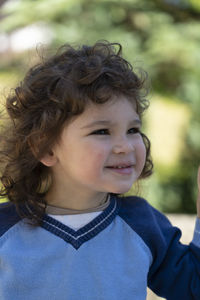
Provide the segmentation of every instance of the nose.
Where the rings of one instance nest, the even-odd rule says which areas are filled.
[[[135,151],[135,146],[134,148],[133,140],[128,139],[130,138],[125,137],[121,137],[116,140],[115,141],[113,147],[113,153],[117,154],[124,153],[129,153],[133,151]]]

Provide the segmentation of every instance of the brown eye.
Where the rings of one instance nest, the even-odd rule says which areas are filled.
[[[97,130],[91,133],[91,134],[100,135],[105,135],[109,134],[109,133],[108,129],[100,129],[98,130]]]
[[[131,134],[135,134],[140,132],[140,129],[138,128],[132,128],[128,130],[128,133]]]

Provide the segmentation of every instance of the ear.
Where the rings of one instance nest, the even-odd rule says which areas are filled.
[[[57,159],[53,152],[54,151],[50,151],[44,155],[40,160],[41,163],[48,167],[51,167],[55,165],[57,161]]]
[[[40,161],[40,162],[46,166],[50,167],[54,165],[57,161],[57,159],[53,151],[51,150],[49,150],[46,154],[41,157],[39,153],[39,149],[38,145],[43,143],[43,139],[42,136],[36,137],[32,137],[28,139],[28,144],[32,153],[36,159]]]

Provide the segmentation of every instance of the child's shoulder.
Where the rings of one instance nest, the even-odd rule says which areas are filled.
[[[122,197],[120,200],[121,203],[118,215],[124,220],[126,224],[142,238],[145,242],[151,249],[153,244],[156,246],[159,241],[163,239],[163,236],[172,237],[177,229],[174,228],[168,219],[164,214],[160,212],[151,205],[144,199],[140,197],[134,196],[129,196],[127,197]]]
[[[143,224],[149,226],[149,222],[154,226],[159,224],[163,224],[163,223],[167,224],[171,226],[170,222],[164,214],[159,211],[150,204],[149,205],[148,201],[141,197],[135,196],[129,196],[125,197],[121,197],[120,202],[121,202],[120,209],[120,215],[129,222],[132,223],[138,223]]]
[[[16,209],[14,204],[10,202],[6,202],[4,203],[0,203],[0,236],[1,236],[13,226],[19,221],[21,220],[21,219],[17,213]]]
[[[141,197],[137,196],[131,196],[123,197],[125,196],[121,197],[120,196],[121,208],[121,212],[126,215],[128,216],[133,215],[138,216],[138,218],[142,216],[146,216],[148,218],[155,216],[159,218],[165,217],[164,216],[164,215],[151,205],[148,201]]]

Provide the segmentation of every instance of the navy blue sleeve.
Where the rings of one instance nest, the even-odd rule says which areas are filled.
[[[1,203],[0,206],[0,237],[13,226],[21,219],[17,213],[15,207],[12,203],[8,202],[4,203]]]
[[[200,300],[200,236],[195,238],[189,245],[184,245],[180,243],[181,232],[177,227],[173,227],[167,218],[162,214],[147,203],[144,199],[137,197],[127,197],[122,199],[121,204],[122,202],[121,216],[125,221],[144,241],[151,251],[153,259],[153,261],[148,274],[148,287],[152,290],[159,296],[169,300]],[[196,236],[199,234],[200,222],[197,222],[199,227],[196,230]]]

